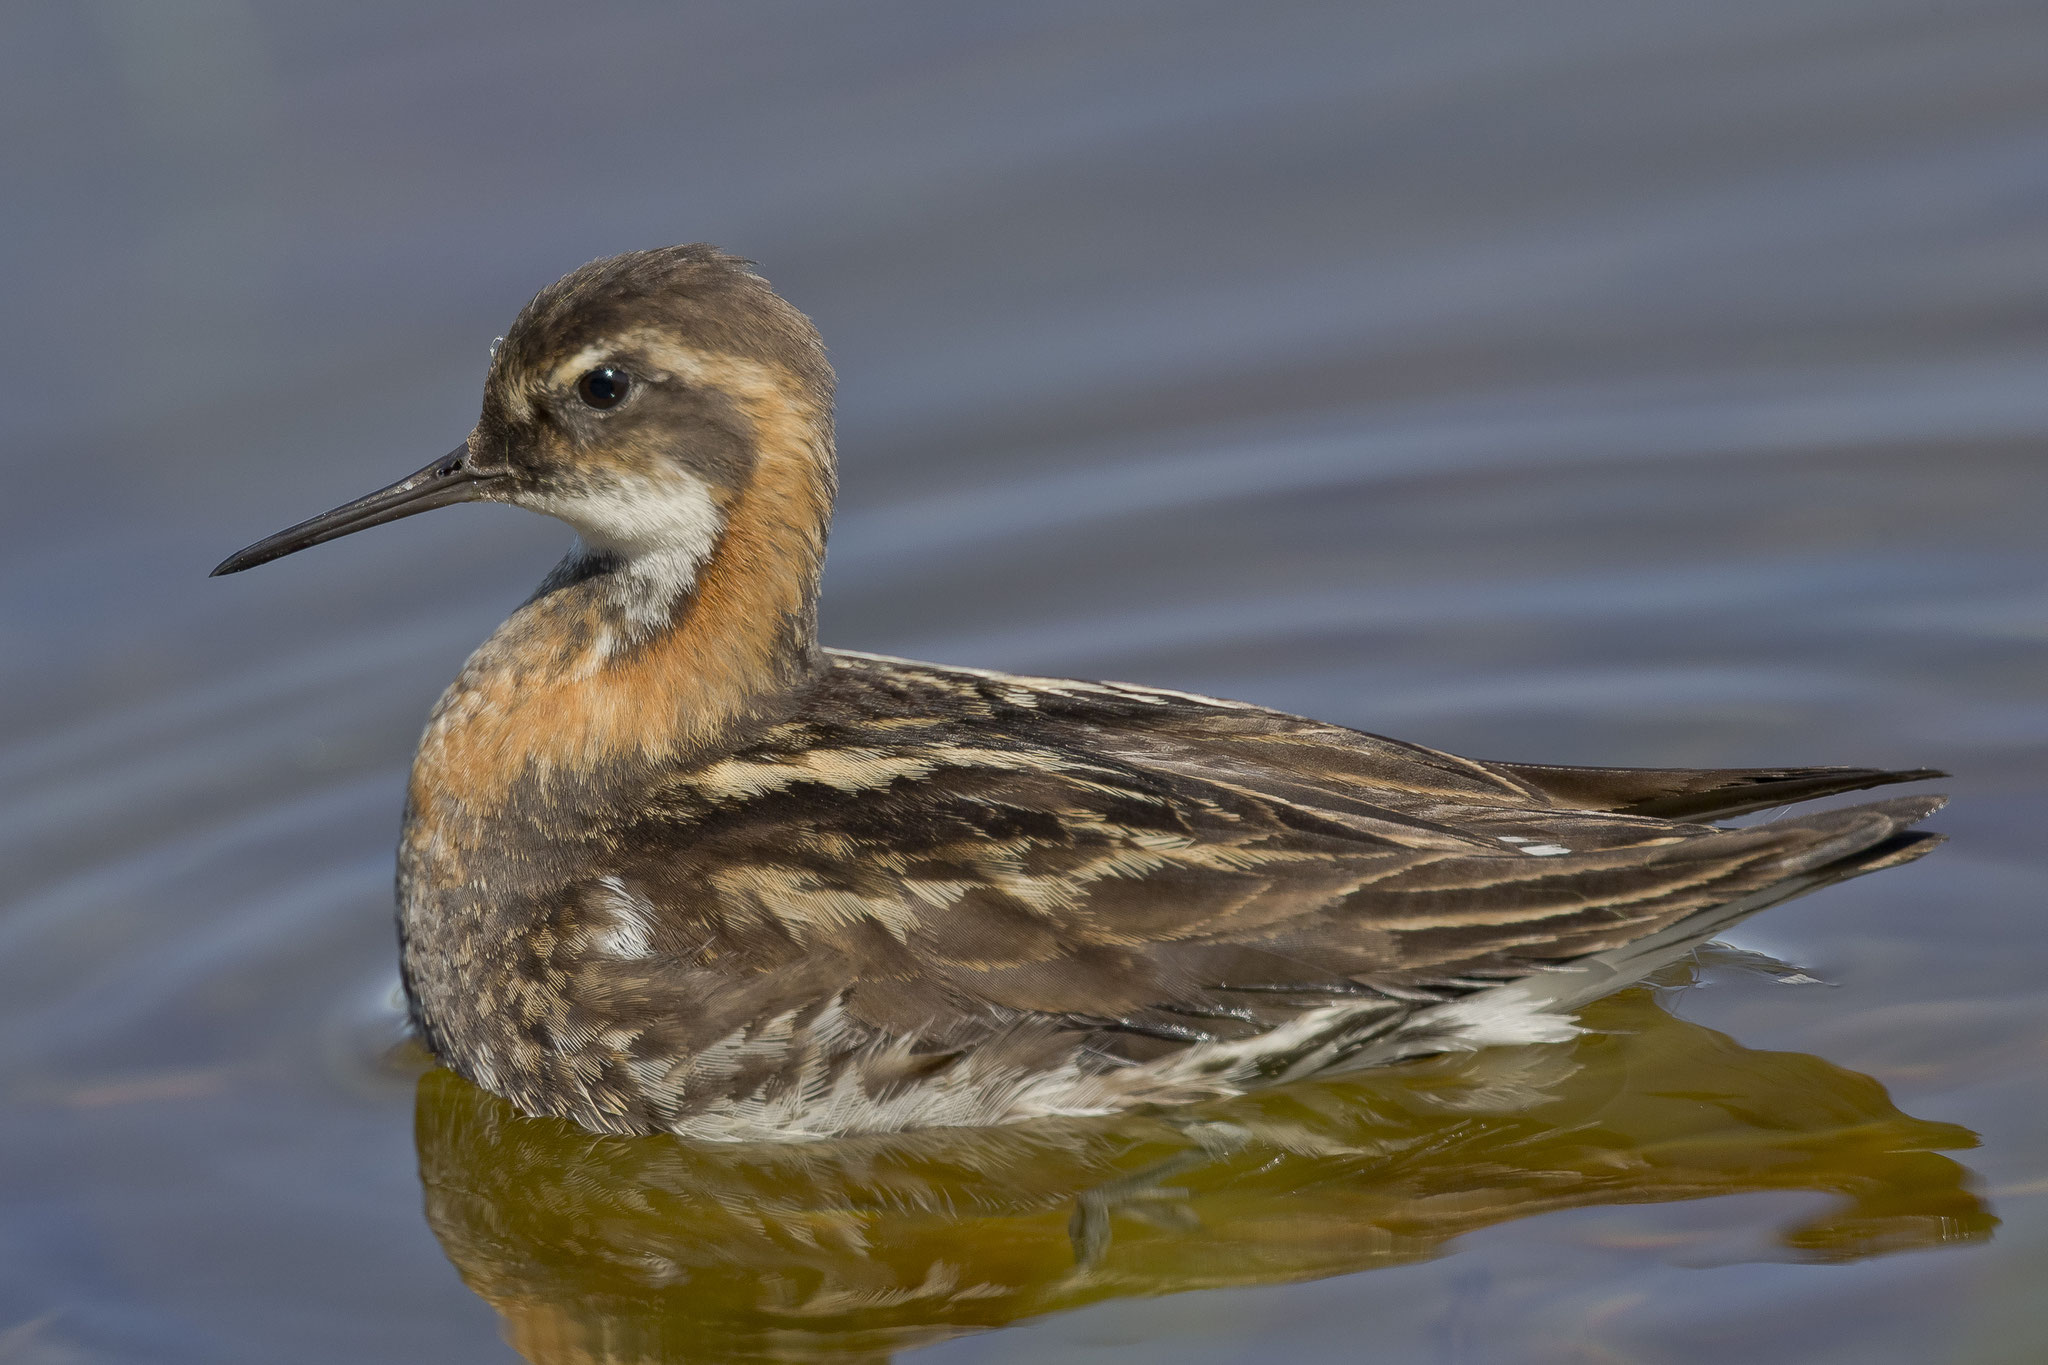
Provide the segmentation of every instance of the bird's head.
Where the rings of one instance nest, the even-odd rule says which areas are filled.
[[[587,264],[533,297],[493,349],[479,421],[462,446],[399,482],[248,546],[213,572],[234,573],[354,531],[461,501],[501,501],[557,517],[574,528],[588,553],[631,564],[660,565],[663,577],[685,583],[713,552],[749,488],[806,488],[808,505],[774,510],[821,538],[832,492],[832,373],[813,325],[740,260],[707,246],[689,245],[632,253]]]

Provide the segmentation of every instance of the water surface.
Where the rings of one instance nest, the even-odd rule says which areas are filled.
[[[709,6],[58,4],[10,9],[0,53],[8,272],[0,673],[0,1361],[274,1362],[651,1358],[970,1361],[2029,1362],[2048,1339],[2047,993],[2041,985],[2048,723],[2048,15],[2029,3],[1583,0],[1356,5]],[[405,762],[436,690],[563,548],[562,530],[497,508],[440,512],[216,584],[202,576],[227,550],[423,464],[469,428],[489,340],[535,287],[596,254],[692,238],[746,252],[822,326],[840,370],[844,499],[828,572],[828,643],[960,663],[1214,691],[1491,758],[1656,765],[1845,762],[1952,769],[1948,848],[1750,920],[1697,979],[1602,1005],[1586,1039],[1296,1090],[1195,1119],[765,1155],[590,1142],[397,1061],[389,880]]]

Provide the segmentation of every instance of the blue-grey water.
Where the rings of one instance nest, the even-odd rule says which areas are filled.
[[[677,1357],[1151,1362],[2020,1362],[2048,1352],[2048,837],[2048,8],[2021,0],[1414,0],[1398,3],[341,4],[23,0],[0,15],[0,367],[0,1362],[500,1361]],[[1119,677],[1240,697],[1490,758],[1661,765],[1838,762],[1950,768],[1949,846],[1923,862],[1778,908],[1730,937],[1829,984],[1729,967],[1668,1004],[1756,1053],[1804,1054],[1922,1125],[1981,1143],[1856,1189],[1887,1209],[1932,1180],[1967,1205],[1836,1257],[1792,1254],[1784,1236],[1837,1197],[1763,1180],[1481,1218],[1421,1255],[1339,1257],[1235,1278],[1168,1270],[992,1321],[821,1346],[792,1326],[595,1349],[517,1327],[536,1282],[503,1292],[422,1185],[413,1071],[393,1063],[391,852],[410,747],[437,689],[566,543],[558,526],[492,507],[439,512],[218,583],[203,575],[226,551],[424,464],[468,431],[489,344],[532,290],[589,257],[687,239],[743,252],[820,325],[841,375],[842,504],[828,571],[828,644],[1028,672]],[[1215,1212],[1152,1235],[1188,1256],[1224,1224]]]

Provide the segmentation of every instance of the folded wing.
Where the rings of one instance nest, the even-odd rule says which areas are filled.
[[[731,980],[770,981],[787,971],[793,993],[821,960],[833,963],[852,1019],[889,1034],[963,1046],[1027,1020],[1084,1032],[1103,1053],[1143,1061],[1192,1045],[1251,1036],[1333,1000],[1406,1012],[1548,968],[1609,953],[1713,910],[1875,855],[1939,802],[1915,798],[1731,831],[1673,821],[1664,811],[1727,813],[1923,775],[1847,768],[1668,773],[1487,764],[1236,704],[1145,689],[1005,677],[853,656],[807,719],[680,783],[662,804],[668,839],[637,831],[619,844],[638,853],[618,870],[632,894],[661,905],[671,950]]]

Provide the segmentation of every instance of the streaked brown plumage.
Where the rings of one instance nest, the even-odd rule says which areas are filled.
[[[834,485],[830,371],[810,324],[737,259],[692,245],[597,261],[540,293],[494,355],[479,424],[463,447],[398,485],[252,546],[220,567],[231,572],[367,525],[466,498],[506,501],[562,517],[581,537],[570,556],[475,655],[435,709],[415,766],[400,856],[401,940],[414,1021],[444,1062],[529,1112],[563,1115],[597,1131],[743,1139],[991,1123],[1193,1100],[1332,1068],[1493,1041],[1567,1036],[1560,1012],[1634,978],[1738,916],[1827,880],[1918,856],[1934,838],[1905,831],[1940,802],[1912,797],[1730,831],[1698,822],[1934,773],[1858,769],[1610,770],[1477,762],[1238,703],[1137,686],[1018,677],[819,649],[813,614]]]

